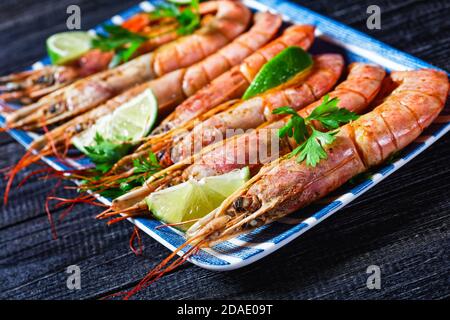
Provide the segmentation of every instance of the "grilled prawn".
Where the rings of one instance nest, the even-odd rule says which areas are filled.
[[[213,143],[217,139],[229,138],[234,135],[249,129],[255,128],[266,122],[272,122],[280,118],[280,116],[272,114],[273,109],[288,105],[298,110],[317,100],[330,90],[336,83],[340,76],[344,66],[344,61],[342,56],[335,54],[324,54],[314,57],[314,65],[312,69],[305,79],[301,79],[297,84],[295,80],[292,86],[290,83],[282,86],[281,90],[275,89],[267,93],[249,100],[238,102],[229,109],[215,115],[203,122],[195,126],[187,135],[180,138],[176,137],[175,140],[162,151],[170,156],[170,161],[175,163],[191,155],[196,153],[201,149]],[[159,159],[165,156],[160,154]]]
[[[211,2],[217,9],[217,14],[212,20],[193,34],[164,45],[154,52],[140,56],[116,68],[98,73],[85,79],[79,80],[69,86],[56,91],[44,97],[37,102],[7,115],[7,127],[31,130],[62,121],[87,111],[135,85],[158,77],[180,68],[189,66],[203,59],[221,48],[240,34],[245,31],[250,20],[251,12],[240,2],[222,0]]]
[[[371,167],[379,165],[393,153],[399,151],[415,140],[438,115],[444,107],[448,92],[448,79],[445,73],[433,70],[420,70],[416,71],[394,72],[390,76],[398,87],[377,107],[373,111],[342,127],[331,145],[326,147],[328,157],[320,162],[316,168],[296,161],[295,157],[282,157],[269,164],[233,195],[224,201],[218,209],[195,224],[188,230],[187,235],[190,242],[202,242],[202,245],[208,246],[269,223],[306,206],[312,202],[321,198],[342,185],[354,176],[367,170]],[[294,141],[288,143],[293,147]]]
[[[114,55],[111,51],[102,51],[98,49],[92,49],[75,61],[73,61],[66,65],[57,66],[55,65],[49,65],[35,70],[31,70],[0,77],[0,99],[7,102],[14,101],[18,101],[24,104],[28,104],[46,95],[70,84],[77,80],[108,69]],[[168,33],[167,28],[175,29],[175,23],[163,24],[153,27],[151,32],[144,34],[150,38],[136,53],[135,56],[149,52],[160,46],[177,38],[177,33],[174,31]]]
[[[165,133],[186,123],[193,120],[208,111],[222,103],[229,100],[241,97],[262,66],[269,60],[288,46],[298,46],[304,49],[308,49],[312,45],[314,38],[314,27],[309,25],[297,25],[287,28],[283,35],[245,59],[242,65],[236,66],[213,81],[206,87],[200,90],[193,96],[177,107],[152,133],[157,134]]]
[[[208,176],[219,175],[237,169],[249,166],[253,174],[257,173],[261,166],[291,151],[290,145],[278,139],[277,129],[282,127],[288,119],[286,117],[280,120],[266,124],[261,128],[242,135],[233,137],[222,142],[208,146],[199,153],[157,173],[148,180],[142,187],[114,200],[112,210],[119,212],[125,208],[128,213],[133,212],[133,207],[139,211],[147,205],[141,201],[153,191],[172,186],[192,178],[198,179]],[[339,106],[358,113],[363,112],[369,105],[379,91],[385,73],[383,69],[377,66],[359,63],[350,65],[350,72],[346,80],[337,86],[330,96],[339,98],[341,102]],[[252,150],[259,149],[272,150],[270,143],[280,144],[276,152],[268,153],[267,157],[255,158],[251,156]],[[304,116],[313,111],[322,102],[320,100],[300,110],[299,113]]]
[[[364,165],[358,156],[359,151],[351,142],[353,138],[348,129],[359,121],[358,120],[343,127],[333,146],[328,147],[329,158],[315,168],[307,167],[296,162],[294,158],[283,157],[268,164],[242,187],[225,200],[220,207],[195,223],[187,232],[187,241],[165,259],[142,279],[135,288],[122,294],[126,300],[138,291],[148,286],[169,271],[173,270],[181,264],[201,247],[208,247],[244,232],[247,232],[281,217],[307,204],[337,187],[339,183],[351,177],[350,170],[355,174],[364,170]],[[359,110],[370,103],[380,88],[385,72],[380,68],[372,66],[353,63],[348,82],[344,81],[332,94],[336,97],[343,98],[346,102],[345,106]],[[442,95],[434,103],[434,107],[426,110],[428,114],[416,121],[425,127],[441,110],[445,100],[447,92],[441,91]],[[380,137],[380,143],[387,138],[392,139],[390,130],[385,126],[385,137]],[[361,119],[379,116],[376,111],[360,118]],[[395,121],[395,106],[387,116],[393,116],[391,123]],[[364,70],[370,74],[367,78],[356,72]],[[142,211],[144,206],[136,205],[137,209]],[[387,100],[385,110],[389,109],[390,105]],[[403,128],[409,128],[410,123],[406,123]],[[311,111],[312,106],[303,112]],[[431,99],[437,98],[432,93]],[[448,87],[447,78],[444,83]],[[185,253],[180,252],[187,247]],[[290,141],[284,141],[288,146]],[[413,135],[419,134],[421,129]]]

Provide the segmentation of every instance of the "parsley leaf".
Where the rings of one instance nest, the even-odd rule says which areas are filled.
[[[128,61],[144,42],[150,38],[130,31],[121,26],[107,24],[103,26],[108,35],[98,35],[92,42],[92,47],[97,48],[103,51],[114,51],[115,54],[109,66],[111,68],[115,67],[120,64]],[[201,20],[199,10],[199,0],[192,0],[189,6],[181,10],[175,4],[168,4],[160,5],[154,12],[150,13],[150,17],[154,19],[167,18],[175,19],[178,23],[177,33],[180,35],[187,35],[192,33],[200,24]]]
[[[120,26],[116,25],[105,24],[103,26],[104,30],[109,34],[107,35],[97,35],[97,37],[92,40],[92,44],[95,48],[99,48],[103,51],[109,51],[114,50],[134,41],[139,41],[143,42],[147,40],[147,38],[141,35],[132,32]]]
[[[150,13],[151,17],[156,19],[161,18],[176,18],[180,13],[180,9],[179,11],[178,7],[171,3],[166,3],[168,4],[162,4],[156,8],[153,12]]]
[[[294,116],[298,115],[296,110],[291,107],[287,106],[283,106],[285,107],[280,107],[272,111],[272,114],[289,114]]]
[[[150,150],[148,158],[141,158],[135,159],[133,160],[134,172],[136,174],[143,173],[152,174],[160,170],[161,166],[158,161],[156,155],[152,152]]]
[[[340,125],[358,119],[358,115],[344,108],[339,108],[337,105],[340,99],[336,98],[330,100],[328,94],[324,96],[322,104],[315,108],[307,118],[307,121],[318,120],[326,129],[330,130],[339,128]]]
[[[132,146],[131,144],[127,143],[123,143],[117,144],[110,140],[104,138],[97,132],[94,139],[95,143],[94,145],[85,147],[85,153],[92,161],[96,165],[95,169],[101,173],[105,173],[110,170],[115,163],[128,153]]]
[[[151,13],[151,17],[156,18],[173,18],[178,21],[179,27],[176,32],[180,35],[187,35],[192,33],[199,26],[201,21],[199,11],[199,0],[192,0],[188,6],[181,11],[177,5],[171,3],[162,5],[158,7],[155,11]]]
[[[120,26],[114,25],[104,25],[103,27],[108,34],[107,36],[103,35],[99,35],[92,40],[92,46],[99,49],[103,51],[115,51],[116,53],[112,60],[110,64],[110,68],[114,67],[123,62],[127,62],[131,58],[133,54],[142,44],[148,40],[148,38],[138,34],[132,32]]]
[[[99,193],[103,196],[112,199],[114,199],[122,195],[127,193],[133,189],[142,186],[145,181],[152,175],[160,170],[161,166],[157,159],[156,155],[150,151],[147,158],[133,159],[134,174],[131,176],[117,180],[117,187],[111,187],[105,190],[101,190]]]
[[[311,127],[312,133],[307,140],[300,145],[300,146],[293,150],[292,155],[298,155],[297,162],[303,162],[306,158],[306,165],[314,167],[319,163],[321,159],[327,159],[327,154],[325,151],[324,146],[328,145],[335,141],[335,135],[337,132],[328,133],[324,133],[317,130]]]
[[[325,95],[321,104],[313,110],[309,116],[305,118],[301,117],[293,108],[287,106],[273,110],[272,114],[286,114],[291,116],[288,122],[279,130],[278,134],[280,138],[287,137],[293,137],[299,146],[292,151],[291,156],[298,156],[296,161],[301,162],[306,160],[306,165],[314,167],[323,159],[327,159],[327,154],[324,147],[334,142],[336,134],[340,125],[358,119],[358,115],[343,108],[338,108],[339,98],[330,99],[329,95]],[[318,131],[312,124],[313,121],[318,121],[325,129],[334,131],[324,132]]]
[[[297,114],[297,113],[293,108],[289,107],[281,107],[273,111],[274,114],[291,114],[292,116],[284,127],[279,130],[278,134],[281,138],[286,136],[290,137],[294,137],[294,138],[298,144],[305,140],[307,137],[307,130],[305,120]]]

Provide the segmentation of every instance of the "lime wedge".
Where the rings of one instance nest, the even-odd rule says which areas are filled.
[[[180,5],[185,4],[189,4],[193,1],[191,0],[168,0],[168,2],[169,2]]]
[[[262,67],[244,94],[242,99],[248,99],[256,95],[278,86],[286,82],[291,79],[299,73],[311,68],[313,61],[309,54],[299,47],[291,46],[282,51],[270,60]]]
[[[58,65],[63,65],[69,62],[78,58],[88,51],[91,47],[92,36],[86,32],[66,32],[53,35],[47,39],[46,43],[47,47],[48,54],[53,64]]]
[[[96,124],[85,131],[73,137],[72,138],[72,144],[79,150],[84,153],[87,153],[85,147],[94,145],[94,139],[97,132],[104,137],[106,136],[105,133],[109,127],[109,124],[111,120],[112,115],[107,115],[97,120]]]
[[[235,170],[219,176],[207,177],[199,181],[193,180],[189,180],[181,184],[162,190],[154,192],[146,198],[146,202],[150,210],[156,218],[169,224],[173,224],[201,218],[215,209],[229,196],[246,182],[250,177],[248,166],[240,170]],[[180,230],[187,230],[194,222],[190,222],[179,226]]]
[[[87,130],[73,137],[72,140],[73,145],[81,151],[85,152],[85,146],[92,146],[95,142],[95,136],[97,132],[104,138],[110,141],[119,143],[126,142],[134,143],[148,134],[156,122],[158,111],[158,104],[154,95],[150,89],[146,89],[145,91],[119,107],[112,113],[97,120],[96,123]]]
[[[153,126],[157,118],[158,110],[158,104],[156,98],[151,90],[147,89],[141,94],[134,98],[117,109],[115,111],[112,116],[111,127],[111,140],[129,141],[134,142],[147,135]]]

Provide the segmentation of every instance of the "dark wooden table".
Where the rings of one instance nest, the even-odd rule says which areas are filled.
[[[448,134],[416,159],[330,219],[284,248],[255,264],[233,272],[217,273],[186,265],[136,296],[140,299],[203,299],[210,298],[233,299],[388,299],[425,299],[449,297],[449,236],[450,138]],[[153,266],[168,254],[168,250],[151,238],[144,236],[145,251],[143,256],[137,257],[129,250],[128,241],[132,228],[131,224],[124,223],[109,227],[93,218],[100,210],[81,205],[57,225],[58,239],[52,240],[46,215],[43,209],[46,196],[52,189],[52,182],[44,182],[33,177],[24,187],[12,193],[9,205],[0,205],[0,298],[13,299],[80,299],[97,298],[116,291],[130,288]],[[450,1],[341,0],[337,1],[304,0],[303,5],[334,18],[445,69],[450,71]],[[45,54],[44,41],[50,35],[65,29],[66,9],[69,4],[78,4],[82,11],[82,26],[85,30],[137,2],[132,0],[113,1],[109,0],[2,0],[0,4],[0,74],[24,68]],[[12,165],[24,154],[24,149],[3,132],[0,136],[0,168]],[[373,31],[366,30],[366,8],[373,3],[382,8],[382,29]],[[381,290],[369,290],[366,286],[366,270],[369,265],[379,265],[381,269]],[[68,290],[66,286],[68,265],[78,265],[81,269],[81,290]],[[59,190],[59,194],[64,197],[74,196],[73,191]],[[4,191],[5,183],[2,179],[0,189]],[[20,176],[36,169],[36,165]],[[54,211],[55,219],[62,211]]]

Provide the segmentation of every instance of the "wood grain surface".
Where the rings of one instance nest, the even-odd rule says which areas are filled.
[[[187,264],[137,295],[136,299],[429,299],[449,297],[449,261],[450,165],[450,136],[446,135],[424,153],[341,211],[287,246],[257,263],[236,271],[221,273],[209,271]],[[109,227],[93,218],[100,210],[82,204],[57,224],[58,240],[52,239],[44,207],[45,196],[52,190],[54,182],[41,180],[36,176],[20,189],[14,189],[8,205],[0,204],[0,299],[95,299],[116,291],[131,288],[153,266],[168,254],[168,250],[151,238],[144,236],[144,256],[137,257],[129,250],[128,242],[132,229],[131,223],[124,223]],[[303,0],[301,4],[349,25],[391,45],[412,54],[446,70],[450,70],[450,1],[341,0],[337,1]],[[82,11],[82,28],[87,29],[138,2],[129,0],[114,1],[110,0],[1,0],[0,5],[0,74],[22,69],[45,55],[44,40],[53,33],[65,30],[66,9],[69,4],[78,4]],[[0,133],[0,168],[12,165],[24,154],[24,149],[5,134]],[[382,30],[369,31],[366,27],[366,8],[373,3],[382,8]],[[66,284],[68,265],[78,265],[81,269],[81,290],[68,290]],[[381,290],[369,290],[366,286],[368,265],[379,265],[381,269]],[[74,197],[74,191],[59,188],[56,193],[63,197]],[[21,178],[39,167],[34,166],[23,172]],[[62,211],[56,210],[52,213],[57,220]],[[5,182],[1,179],[0,190],[4,190]]]

